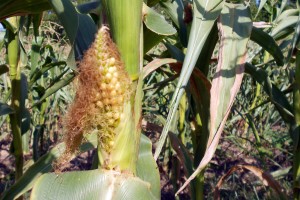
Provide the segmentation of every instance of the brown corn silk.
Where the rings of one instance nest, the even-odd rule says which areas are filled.
[[[103,26],[97,33],[95,41],[87,51],[79,65],[79,69],[78,84],[74,101],[70,107],[64,120],[65,135],[64,140],[66,145],[66,149],[64,153],[59,159],[55,167],[59,171],[62,166],[67,162],[69,162],[72,156],[78,149],[83,140],[85,134],[86,134],[96,131],[98,136],[100,148],[109,154],[114,143],[114,139],[117,134],[115,130],[119,124],[122,117],[124,117],[123,111],[124,103],[128,102],[130,97],[130,88],[131,80],[125,69],[118,50],[110,37],[109,30],[107,27]]]

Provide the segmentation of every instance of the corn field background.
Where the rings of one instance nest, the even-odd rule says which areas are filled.
[[[50,0],[0,0],[0,199],[6,200],[19,199],[85,199],[89,200],[110,199],[288,199],[300,200],[300,2],[296,0],[264,0],[258,1],[226,0]]]

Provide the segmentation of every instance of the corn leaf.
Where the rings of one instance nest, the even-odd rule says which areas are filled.
[[[182,62],[184,61],[185,55],[181,50],[174,45],[171,44],[167,42],[165,43],[164,43],[167,48],[167,49],[170,54],[172,58],[174,58],[179,61]]]
[[[299,9],[288,9],[286,10],[280,14],[276,20],[276,23],[278,23],[286,18],[290,16],[298,16],[299,14]]]
[[[157,13],[157,12],[150,8],[145,4],[143,4],[143,13],[144,19],[143,19],[146,26],[149,29],[157,34],[162,35],[172,35],[176,33],[176,29],[165,20],[163,16]]]
[[[14,113],[14,111],[8,104],[2,103],[0,101],[0,116],[8,114],[10,114]]]
[[[288,54],[286,58],[285,66],[284,66],[285,68],[289,65],[290,61],[291,58],[293,53],[295,50],[297,43],[299,39],[300,31],[300,12],[298,16],[298,21],[295,27],[295,32],[291,43],[291,47],[288,52]]]
[[[68,172],[60,175],[52,174],[45,174],[38,179],[32,191],[31,196],[32,200],[38,200],[42,199],[47,200],[56,200],[91,199],[95,200],[110,199],[136,199],[136,197],[147,200],[152,200],[157,199],[151,193],[149,184],[136,177],[126,173],[122,174],[114,171],[101,170],[97,170],[74,172]]]
[[[266,4],[267,0],[261,0],[259,4],[258,10],[254,18],[257,18],[258,15],[264,6]]]
[[[210,105],[210,136],[209,136],[205,154],[199,165],[193,174],[179,190],[177,194],[194,178],[200,173],[209,162],[213,156],[216,149],[227,118],[229,114],[236,95],[239,90],[242,81],[246,57],[247,45],[251,33],[252,23],[249,9],[244,4],[235,4],[225,3],[225,5],[220,16],[218,27],[221,34],[220,39],[220,44],[218,64],[212,83]],[[230,51],[230,56],[226,53]]]
[[[143,26],[143,31],[144,51],[145,54],[150,50],[156,45],[163,40],[166,36],[162,35],[159,35],[149,29],[144,25]]]
[[[39,37],[35,37],[35,38],[32,42],[31,53],[30,58],[31,56],[31,63],[30,74],[32,77],[32,75],[36,69],[37,68],[40,57],[40,52],[42,43],[44,39],[42,38],[44,37],[37,36]]]
[[[142,199],[160,199],[160,184],[159,173],[152,155],[152,150],[151,141],[146,136],[142,135],[141,139],[137,171],[138,178],[128,174],[121,174],[118,172],[101,170],[97,170],[76,172],[69,172],[57,175],[53,174],[46,174],[40,177],[35,183],[31,198],[34,199],[105,199],[135,199],[137,196]],[[51,165],[49,165],[50,169]]]
[[[175,63],[177,62],[177,60],[169,58],[165,58],[163,59],[155,59],[146,65],[143,69],[143,79],[145,79],[145,77],[146,77],[154,71],[160,67],[166,64]]]
[[[206,41],[203,47],[205,50],[206,51],[201,51],[196,64],[196,67],[201,70],[202,73],[207,76],[209,71],[209,67],[213,60],[212,59],[215,48],[219,38],[218,36],[218,32],[217,23],[215,23],[212,28]]]
[[[144,181],[150,183],[151,186],[150,189],[153,195],[158,199],[160,199],[160,192],[161,194],[160,187],[160,178],[159,173],[156,162],[155,161],[152,154],[152,144],[151,140],[144,135],[142,133],[141,138],[139,153],[139,156],[137,162],[137,176],[143,180]]]
[[[202,50],[204,45],[215,22],[221,11],[223,5],[223,1],[219,0],[195,0],[194,3],[194,17],[193,21],[186,55],[184,61],[183,66],[176,89],[173,95],[168,116],[167,121],[162,133],[158,142],[157,148],[154,155],[154,158],[157,159],[161,151],[167,136],[168,132],[177,109],[181,98],[184,92],[184,88],[187,84],[197,61],[199,55]]]
[[[185,175],[188,177],[193,174],[193,161],[189,152],[182,142],[181,142],[175,134],[171,132],[169,132],[169,136],[171,145],[174,150],[176,153],[180,161],[182,166],[183,166]],[[196,193],[197,187],[196,189],[196,184],[192,182],[191,187],[192,192],[190,193],[193,195],[197,194]]]
[[[1,9],[0,16],[0,21],[12,16],[32,14],[37,14],[43,11],[51,9],[50,5],[48,2],[48,0],[0,0],[0,11]]]
[[[294,120],[294,116],[292,110],[292,108],[289,102],[286,97],[275,85],[271,83],[271,81],[268,76],[267,71],[266,73],[263,69],[257,68],[252,65],[248,63],[245,66],[245,72],[251,75],[253,79],[263,86],[264,91],[267,93],[271,101],[275,106],[282,117],[284,121],[288,123]]]
[[[282,187],[280,185],[269,173],[265,172],[261,169],[257,167],[248,165],[237,165],[233,167],[224,175],[223,175],[217,184],[215,188],[214,197],[214,199],[220,199],[220,190],[223,183],[232,173],[238,170],[242,169],[250,171],[255,175],[262,181],[264,185],[269,186],[279,195],[280,199],[288,199],[287,195],[282,191],[284,191]]]
[[[57,66],[57,67],[61,67],[60,66],[64,67],[66,66],[66,62],[62,61],[58,61],[58,62],[51,63],[47,63],[43,65],[40,69],[38,68],[31,74],[30,78],[30,82],[29,84],[30,86],[34,84],[37,80],[41,78],[44,73],[45,73],[49,70]]]
[[[40,176],[52,170],[52,162],[59,157],[63,153],[65,148],[65,144],[63,143],[59,143],[45,155],[38,159],[38,161],[33,164],[23,175],[12,187],[5,191],[6,192],[2,195],[1,200],[10,199],[15,199],[17,198],[32,188],[34,184]],[[81,153],[92,149],[96,147],[97,145],[97,138],[95,134],[87,138],[87,142],[81,145],[80,149]]]
[[[74,73],[70,73],[68,74],[63,78],[59,80],[59,79],[57,79],[58,81],[53,84],[53,85],[48,88],[47,89],[43,95],[39,100],[39,101],[32,106],[33,107],[34,107],[42,102],[48,97],[56,92],[67,85],[74,79],[75,75]]]
[[[185,22],[184,21],[184,5],[182,0],[176,0],[174,1],[160,1],[160,4],[161,6],[164,10],[170,17],[172,20],[178,31],[181,43],[185,48],[187,45],[188,39],[187,26]]]
[[[49,0],[49,2],[56,13],[59,19],[64,27],[71,44],[75,50],[75,56],[76,60],[81,59],[84,53],[90,45],[94,40],[96,31],[96,27],[92,19],[89,15],[83,14],[78,13],[76,9],[72,3],[68,0]]]
[[[87,14],[99,8],[101,5],[100,1],[91,1],[93,2],[89,2],[81,4],[76,7],[79,12],[83,14]]]
[[[278,40],[285,37],[294,31],[294,28],[298,21],[298,16],[291,16],[287,17],[278,23],[274,29],[272,30],[271,35],[274,39],[274,40]]]
[[[274,39],[267,33],[262,30],[255,27],[253,27],[250,39],[257,43],[258,44],[272,55],[276,61],[278,65],[282,66],[284,63],[284,57],[282,52],[278,45],[276,43]]]

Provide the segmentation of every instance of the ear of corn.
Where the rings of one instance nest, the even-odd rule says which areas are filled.
[[[141,129],[140,126],[141,110],[142,90],[142,78],[138,81],[141,64],[141,58],[143,54],[140,38],[141,30],[142,6],[142,1],[138,0],[128,1],[104,0],[104,6],[110,27],[103,26],[99,31],[96,37],[95,41],[85,55],[80,64],[80,70],[79,81],[77,90],[75,100],[68,113],[64,122],[66,131],[65,141],[66,143],[66,152],[57,162],[57,169],[60,169],[64,162],[68,162],[76,151],[84,138],[84,134],[93,132],[97,132],[99,140],[98,151],[100,166],[103,169],[111,169],[119,171],[124,171],[136,174],[136,164],[138,156]],[[110,31],[114,41],[110,38]]]
[[[129,102],[131,91],[130,85],[131,81],[120,58],[120,55],[117,48],[110,38],[108,27],[103,26],[99,31],[93,44],[86,53],[79,67],[80,73],[78,80],[78,85],[75,99],[69,110],[64,122],[64,126],[66,130],[65,140],[66,146],[66,151],[64,156],[59,160],[58,164],[65,162],[70,160],[72,154],[76,152],[84,137],[85,133],[97,132],[99,140],[99,144],[102,154],[101,164],[103,168],[113,168],[116,166],[111,166],[108,158],[111,152],[114,148],[115,138],[122,129],[118,128],[123,122],[125,118],[124,108]]]

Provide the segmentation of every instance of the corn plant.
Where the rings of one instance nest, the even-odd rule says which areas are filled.
[[[254,23],[247,2],[242,1],[202,0],[195,0],[191,3],[180,0],[143,1],[139,0],[124,1],[108,0],[92,2],[76,7],[68,0],[31,1],[3,0],[0,4],[1,10],[6,10],[0,16],[0,20],[23,14],[37,14],[50,8],[54,10],[65,30],[72,48],[68,60],[60,64],[73,69],[63,70],[50,87],[41,94],[33,106],[41,106],[42,111],[48,97],[69,83],[77,73],[76,95],[63,120],[64,141],[36,161],[27,171],[23,172],[23,151],[21,131],[21,116],[26,107],[22,104],[20,86],[22,81],[19,58],[20,44],[19,36],[20,26],[20,17],[14,17],[4,21],[9,30],[7,49],[9,71],[12,83],[11,90],[11,105],[1,104],[1,113],[10,114],[10,120],[13,137],[14,155],[16,159],[16,183],[1,198],[12,199],[19,197],[32,188],[31,199],[160,199],[159,175],[155,161],[163,161],[167,156],[167,151],[176,153],[183,167],[187,181],[178,189],[176,196],[188,185],[191,199],[204,199],[204,172],[215,152],[227,119],[230,114],[246,73],[257,82],[257,94],[262,88],[268,97],[267,101],[272,103],[285,123],[289,126],[294,145],[293,181],[294,199],[299,199],[299,110],[298,106],[299,58],[297,51],[299,39],[299,8],[287,9],[285,0],[279,8],[273,8],[275,4],[264,1],[260,3],[256,17],[263,7],[270,13],[270,23]],[[282,92],[271,80],[266,71],[257,65],[257,59],[265,66],[281,66],[296,72],[293,81],[293,100]],[[64,172],[63,168],[77,153],[97,147],[97,169],[78,172]],[[158,109],[162,128],[142,120],[142,106],[148,105],[143,101],[143,81],[145,94],[144,101],[151,99],[155,93],[160,93],[159,103],[164,109]],[[228,174],[237,169],[249,170],[268,183],[281,198],[287,198],[285,193],[277,182],[261,169],[249,166],[236,166]],[[151,141],[140,132],[142,123],[146,127],[157,129],[161,132],[153,157],[151,150]],[[167,50],[159,58],[144,54],[161,42]],[[30,87],[39,83],[33,72],[40,74],[46,72],[32,65]],[[258,145],[260,145],[260,136],[251,120],[251,115],[246,113],[247,122],[253,130]],[[167,15],[171,25],[158,13],[152,7],[157,6]],[[224,178],[223,176],[216,188],[216,198]],[[250,41],[258,45],[248,51]],[[216,48],[218,58],[211,61]],[[187,144],[190,137],[192,145],[191,152]],[[157,83],[152,86],[147,85],[157,78]],[[169,137],[169,149],[164,145]],[[57,174],[48,173],[53,167]],[[47,71],[54,66],[46,64]],[[175,181],[179,178],[174,169]],[[91,18],[90,12],[94,12],[95,18]],[[255,108],[256,104],[255,100],[250,107]],[[296,62],[292,60],[296,51]],[[144,59],[148,63],[143,67]],[[179,185],[174,181],[175,189]],[[267,56],[260,60],[262,54]]]

